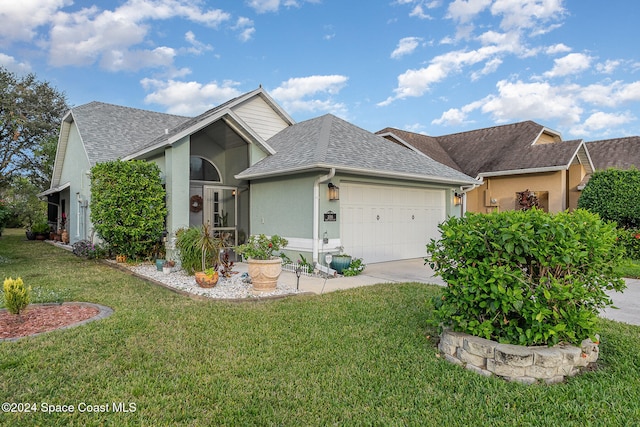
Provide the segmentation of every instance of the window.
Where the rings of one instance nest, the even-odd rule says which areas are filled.
[[[212,163],[205,159],[201,157],[195,156],[190,156],[190,180],[195,181],[206,181],[221,182],[220,175],[216,167]]]

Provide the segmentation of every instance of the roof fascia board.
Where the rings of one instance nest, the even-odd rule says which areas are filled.
[[[418,154],[431,159],[432,158],[418,149],[401,138],[394,133],[392,132],[386,132],[382,134],[376,134],[382,137],[389,136],[393,138],[398,142],[407,148]]]
[[[229,111],[228,116],[222,118],[228,126],[229,125],[240,136],[248,142],[252,143],[254,142],[261,146],[264,149],[271,155],[275,154],[277,152],[261,137],[250,127],[233,111]],[[250,135],[250,138],[248,138],[242,133],[246,133]],[[238,128],[239,125],[241,129]]]
[[[52,178],[50,187],[53,188],[58,184],[62,175],[63,164],[67,149],[72,124],[76,121],[73,115],[73,111],[70,109],[63,117],[60,128],[54,161],[54,165],[52,174]],[[79,128],[78,128],[78,133],[87,164],[91,165],[91,163]]]
[[[185,137],[191,135],[227,115],[231,116],[246,129],[250,128],[233,112],[232,108],[242,103],[255,96],[261,96],[269,103],[271,107],[277,110],[276,112],[292,124],[296,123],[266,94],[261,87],[246,94],[224,108],[207,117],[178,133],[167,137],[167,139],[144,149],[123,157],[123,161],[141,157],[149,153],[157,150],[181,140]],[[264,142],[260,142],[269,153],[275,154],[275,151]],[[262,141],[257,135],[253,134],[258,138],[257,141]]]
[[[260,95],[265,101],[279,115],[283,118],[283,120],[291,125],[295,124],[296,122],[266,91],[265,91],[261,86],[254,92]],[[236,105],[238,103],[233,103]]]
[[[484,177],[490,177],[510,175],[530,174],[537,173],[551,172],[560,171],[568,169],[568,165],[561,165],[559,166],[554,166],[537,168],[523,169],[510,170],[491,172],[485,172],[478,174],[478,179],[482,179]]]
[[[239,174],[234,176],[237,179],[247,180],[274,177],[288,175],[303,172],[313,171],[319,169],[325,170],[333,168],[342,173],[361,175],[385,177],[399,179],[405,179],[415,181],[426,181],[447,184],[453,184],[457,185],[466,184],[480,184],[482,181],[471,178],[465,180],[428,175],[424,175],[375,170],[357,168],[343,167],[321,163],[318,164],[303,166],[281,170],[277,172],[258,173],[247,175]]]
[[[543,133],[547,133],[552,134],[559,137],[562,142],[562,134],[559,132],[547,127],[543,126],[542,128],[534,140],[532,141],[531,146],[535,145],[538,140]]]

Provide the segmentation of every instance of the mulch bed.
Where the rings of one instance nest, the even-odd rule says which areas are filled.
[[[9,313],[6,309],[0,310],[0,339],[6,339],[23,337],[62,328],[91,318],[97,315],[100,311],[97,307],[83,305],[70,303],[72,304],[38,305],[31,305],[19,316]]]

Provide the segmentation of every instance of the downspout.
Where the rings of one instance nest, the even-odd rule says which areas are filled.
[[[326,182],[335,176],[336,168],[331,168],[328,174],[318,177],[314,183],[313,212],[312,255],[313,264],[318,263],[319,257],[319,220],[320,198],[319,184]]]
[[[483,184],[484,180],[485,179],[481,178],[480,184],[472,184],[469,186],[460,186],[460,193],[462,196],[462,209],[461,216],[465,216],[464,215],[467,211],[467,200],[466,193],[467,193],[479,187]]]

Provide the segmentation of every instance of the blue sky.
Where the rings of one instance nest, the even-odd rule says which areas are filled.
[[[372,132],[388,126],[435,136],[531,119],[561,133],[565,139],[595,140],[640,134],[640,24],[640,2],[625,0],[446,0],[238,0],[234,1],[166,0],[1,0],[0,11],[0,65],[18,74],[31,72],[65,92],[72,106],[95,100],[157,111],[193,116],[231,98],[262,85],[297,122],[330,112]]]

